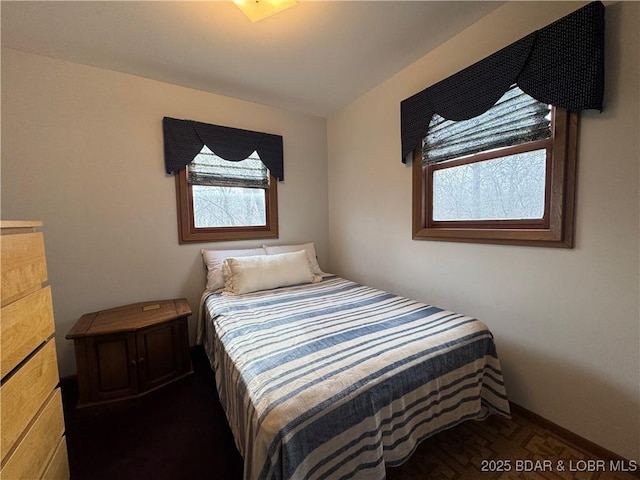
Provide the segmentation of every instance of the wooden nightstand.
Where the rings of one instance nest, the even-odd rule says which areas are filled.
[[[104,406],[125,400],[131,400],[191,374],[192,370],[189,351],[187,318],[193,313],[186,299],[176,299],[139,303],[91,313],[82,316],[65,338],[74,340],[78,376],[79,398],[77,408]]]

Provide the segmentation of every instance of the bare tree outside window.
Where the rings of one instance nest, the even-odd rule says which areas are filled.
[[[276,182],[256,152],[242,161],[229,161],[220,157],[205,145],[202,150],[187,167],[176,176],[180,221],[181,242],[228,240],[256,238],[277,238],[277,195]]]
[[[224,187],[193,185],[194,219],[196,228],[242,226],[264,226],[266,222],[265,197],[263,189],[235,187]]]
[[[529,152],[433,171],[433,221],[532,219],[543,219],[545,200],[546,156],[545,149]]]
[[[513,85],[494,106],[484,113],[470,120],[452,121],[434,114],[421,146],[415,148],[413,160],[413,239],[424,240],[511,244],[532,246],[571,247],[573,243],[573,213],[574,209],[578,114],[537,101]]]

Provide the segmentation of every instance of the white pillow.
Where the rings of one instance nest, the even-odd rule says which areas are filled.
[[[297,245],[269,246],[263,246],[263,247],[268,255],[285,253],[290,252],[294,252],[302,250],[306,252],[312,271],[315,275],[322,275],[323,273],[319,266],[313,241],[308,243]]]
[[[226,259],[223,264],[223,268],[225,279],[225,287],[224,292],[228,294],[240,294],[293,285],[319,282],[321,277],[313,275],[305,251],[278,254],[241,257],[237,258],[233,257]]]
[[[204,262],[207,267],[207,282],[206,289],[212,291],[220,290],[224,288],[224,278],[222,268],[223,261],[230,257],[239,257],[261,255],[265,255],[266,251],[261,247],[260,248],[228,250],[211,250],[203,249],[201,250]]]

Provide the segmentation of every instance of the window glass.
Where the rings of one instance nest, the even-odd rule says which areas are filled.
[[[176,183],[179,211],[179,229],[181,242],[236,240],[258,238],[277,238],[277,195],[276,182],[256,152],[244,160],[235,162],[222,159],[205,146],[187,167],[176,176]]]
[[[194,222],[196,228],[234,227],[245,226],[266,226],[266,213],[265,190],[269,182],[269,172],[255,151],[248,159],[237,162],[227,161],[213,153],[208,147],[204,146],[201,152],[188,167],[188,179],[192,187]]]
[[[433,221],[439,221],[534,219],[543,219],[545,207],[546,150],[535,150],[533,151],[465,164],[449,168],[433,170]]]
[[[266,214],[265,195],[263,189],[235,187],[223,187],[204,185],[193,185],[194,222],[196,228],[226,227],[235,226],[266,226]]]
[[[468,120],[451,121],[434,114],[422,144],[414,153],[413,180],[413,239],[570,247],[573,241],[573,218],[577,140],[577,113],[548,105],[534,99],[513,85],[493,107],[483,114]]]

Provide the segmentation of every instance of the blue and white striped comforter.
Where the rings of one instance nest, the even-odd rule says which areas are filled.
[[[468,419],[481,419],[491,414],[510,415],[500,367],[492,335],[485,325],[475,319],[331,276],[318,283],[233,296],[211,295],[205,301],[208,320],[204,322],[204,344],[215,372],[217,388],[238,448],[244,459],[244,480],[267,479],[385,479],[385,468],[406,461],[421,440]]]

